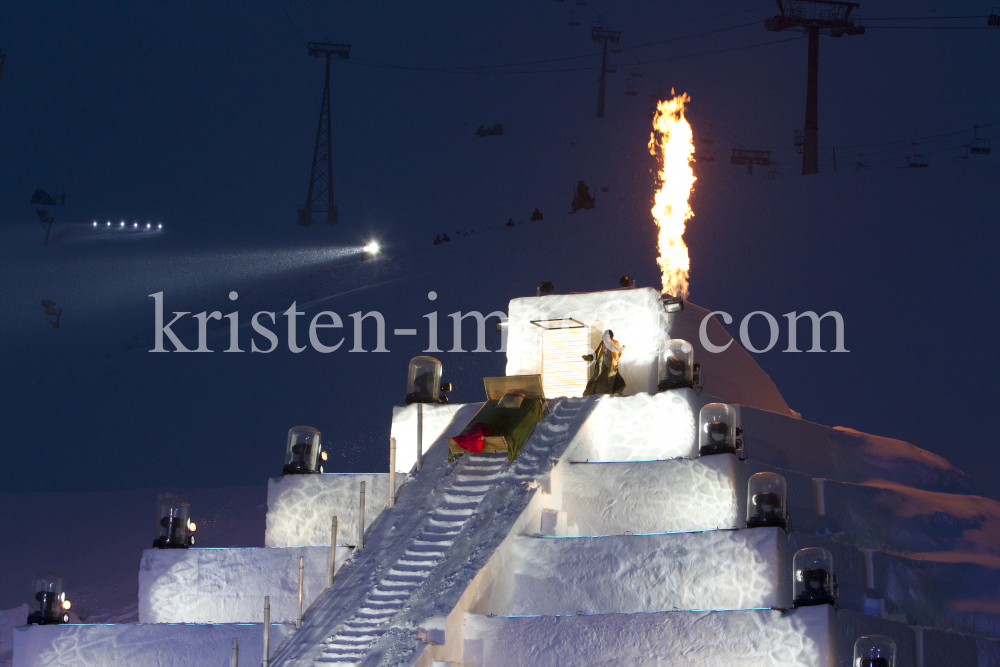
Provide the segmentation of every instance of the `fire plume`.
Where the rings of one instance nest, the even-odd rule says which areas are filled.
[[[662,274],[662,293],[685,298],[689,295],[688,280],[690,263],[688,249],[682,237],[685,230],[686,221],[694,216],[688,201],[695,179],[692,166],[694,149],[692,128],[684,116],[685,104],[691,101],[686,93],[677,95],[671,90],[672,98],[658,103],[649,144],[650,153],[658,158],[659,170],[657,177],[658,188],[651,211],[659,230],[658,244],[659,256],[658,261]]]

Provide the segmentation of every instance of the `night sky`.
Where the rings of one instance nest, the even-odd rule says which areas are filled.
[[[769,2],[595,2],[412,3],[272,2],[176,3],[7,2],[0,6],[0,48],[8,55],[0,80],[0,315],[2,319],[0,457],[6,492],[259,484],[276,470],[286,427],[319,420],[289,407],[298,390],[326,408],[324,435],[341,426],[349,436],[340,470],[382,469],[389,410],[402,386],[379,394],[383,369],[406,366],[408,347],[373,369],[346,355],[305,360],[150,355],[153,317],[150,290],[165,290],[172,310],[226,309],[230,289],[261,296],[253,303],[285,309],[284,292],[266,290],[313,263],[310,248],[352,248],[374,237],[393,255],[427,251],[435,233],[525,220],[535,205],[560,216],[576,179],[611,187],[607,198],[627,242],[601,272],[581,270],[560,291],[615,287],[610,274],[632,273],[643,286],[659,285],[649,204],[653,190],[648,149],[650,96],[686,91],[693,99],[687,114],[698,138],[713,138],[714,163],[699,163],[689,228],[692,302],[734,315],[733,335],[747,312],[835,311],[845,316],[849,354],[783,354],[787,338],[757,360],[804,419],[902,439],[939,454],[972,475],[986,494],[1000,498],[1000,463],[996,455],[998,276],[998,154],[955,165],[976,123],[1000,150],[1000,30],[897,29],[986,26],[986,18],[906,21],[885,18],[979,15],[989,7],[961,2],[862,2],[863,36],[820,39],[820,175],[803,178],[791,137],[804,116],[806,43],[797,33],[768,33],[761,22],[777,10]],[[298,228],[295,207],[305,202],[322,84],[323,62],[306,55],[307,40],[350,43],[351,60],[332,63],[334,170],[340,225]],[[441,306],[488,312],[532,291],[542,273],[496,282],[480,301],[447,302],[462,276],[437,266],[414,272],[396,296],[423,314],[429,289],[442,293]],[[595,120],[599,50],[588,35],[596,16],[623,34],[617,74],[609,75],[606,118]],[[81,241],[91,220],[162,221],[164,234],[134,243]],[[29,199],[36,186],[66,197],[66,205],[47,208],[74,233],[46,247]],[[473,378],[503,371],[502,355],[455,361],[453,373],[470,379],[458,400],[482,400]],[[776,178],[728,164],[731,147],[772,149]],[[372,395],[371,426],[359,426],[348,404],[319,396],[326,389]],[[37,303],[46,297],[66,306],[64,327],[52,330]],[[902,170],[913,139],[931,163],[926,170]],[[394,307],[357,296],[339,312]],[[481,124],[503,123],[505,136],[479,139],[472,133]],[[208,366],[218,366],[218,386],[189,381]],[[235,425],[247,413],[265,413],[275,403],[274,420]],[[626,78],[640,60],[637,96],[624,96]],[[762,345],[767,331],[758,317],[750,333]],[[490,260],[482,246],[461,265]],[[93,387],[116,387],[115,395],[95,397]],[[191,405],[210,406],[193,416],[178,410]],[[859,152],[873,169],[856,171]]]

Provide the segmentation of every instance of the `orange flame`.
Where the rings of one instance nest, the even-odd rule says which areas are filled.
[[[687,298],[689,290],[688,280],[690,263],[687,246],[682,238],[687,220],[694,216],[688,201],[695,179],[692,166],[694,149],[692,128],[684,117],[684,108],[691,98],[686,94],[676,95],[672,89],[672,99],[658,102],[649,145],[651,154],[658,157],[660,168],[657,177],[659,188],[655,195],[652,214],[659,229],[658,248],[660,254],[658,262],[662,272],[662,293]]]

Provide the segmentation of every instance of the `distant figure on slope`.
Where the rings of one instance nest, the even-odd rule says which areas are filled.
[[[543,220],[543,215],[538,208],[535,208],[530,218],[530,221],[539,221]]]
[[[514,222],[513,222],[512,218],[509,218],[506,224],[507,227],[511,227],[514,226]]]
[[[601,342],[592,355],[586,355],[584,359],[593,363],[591,367],[590,378],[583,395],[588,396],[596,394],[603,394],[620,395],[626,385],[624,380],[618,371],[619,360],[624,350],[624,346],[619,344],[614,338],[613,331],[609,329],[604,332]]]
[[[54,329],[60,328],[60,321],[62,308],[56,308],[56,303],[51,300],[43,299],[41,303],[43,307],[48,320]]]
[[[442,243],[442,240],[440,235],[437,235],[435,238],[433,243],[434,245],[438,245]]]
[[[443,233],[441,238],[441,242],[443,243],[448,242],[451,240],[447,233]]]
[[[485,124],[481,124],[475,133],[477,137],[496,136],[503,136],[503,127],[498,123],[491,128],[486,128]]]
[[[582,209],[590,209],[595,208],[596,204],[595,199],[590,193],[584,180],[579,181],[574,193],[574,197],[571,206],[570,214],[574,213]]]

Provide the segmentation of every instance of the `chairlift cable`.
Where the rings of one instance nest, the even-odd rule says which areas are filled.
[[[930,20],[953,19],[972,19],[989,18],[989,15],[982,15],[980,16],[938,16],[932,17],[928,16],[916,17],[863,17],[864,21],[894,20]]]
[[[918,30],[991,30],[996,31],[996,28],[992,27],[970,26],[873,26],[865,24],[865,30],[878,29]]]
[[[422,49],[408,48],[371,46],[362,44],[358,45],[352,44],[352,48],[360,48],[369,50],[422,53],[434,53],[457,52],[511,49],[518,49],[536,46],[546,46],[571,42],[590,41],[590,37],[575,37],[573,38],[543,42],[536,42],[525,44],[511,44],[490,46],[438,49]]]
[[[332,32],[327,24],[315,7],[312,0],[307,0],[308,3],[314,14],[317,16],[331,38],[335,42],[339,42],[339,41]]]
[[[543,46],[547,45],[581,41],[588,38],[573,38],[548,42],[538,42],[522,45],[506,45],[449,49],[414,49],[366,46],[363,44],[351,46],[356,49],[365,49],[404,52],[417,52],[436,53],[495,50],[510,48],[521,48],[529,46]],[[637,49],[707,36],[708,35],[760,24],[764,21],[757,21],[750,23],[715,29],[654,42],[628,47],[623,46],[623,50]],[[423,71],[429,71],[465,70],[519,66],[557,62],[570,59],[587,57],[589,56],[573,56],[575,57],[551,59],[504,65],[495,65],[479,67],[463,67],[459,66],[438,68],[414,68],[403,66],[397,66],[404,69],[417,69]],[[378,63],[389,67],[390,63]],[[633,56],[638,61],[639,57]],[[375,63],[380,61],[369,61]]]
[[[592,71],[602,69],[598,66],[554,69],[483,72],[479,71],[487,68],[491,69],[524,65],[528,63],[474,67],[428,68],[395,65],[359,58],[352,58],[344,63],[358,66],[415,71],[434,72],[458,74],[474,74],[478,73],[495,74],[534,74],[557,73],[579,71]],[[643,61],[644,64],[671,62],[691,58],[757,48],[781,43],[806,39],[806,35],[786,39],[728,48]],[[532,64],[538,64],[591,56],[577,56],[547,61],[538,61]],[[621,63],[621,67],[639,64],[636,62]]]
[[[298,30],[294,23],[282,4],[281,0],[275,0],[288,20],[291,26],[300,39],[305,43],[308,43],[302,35]]]

